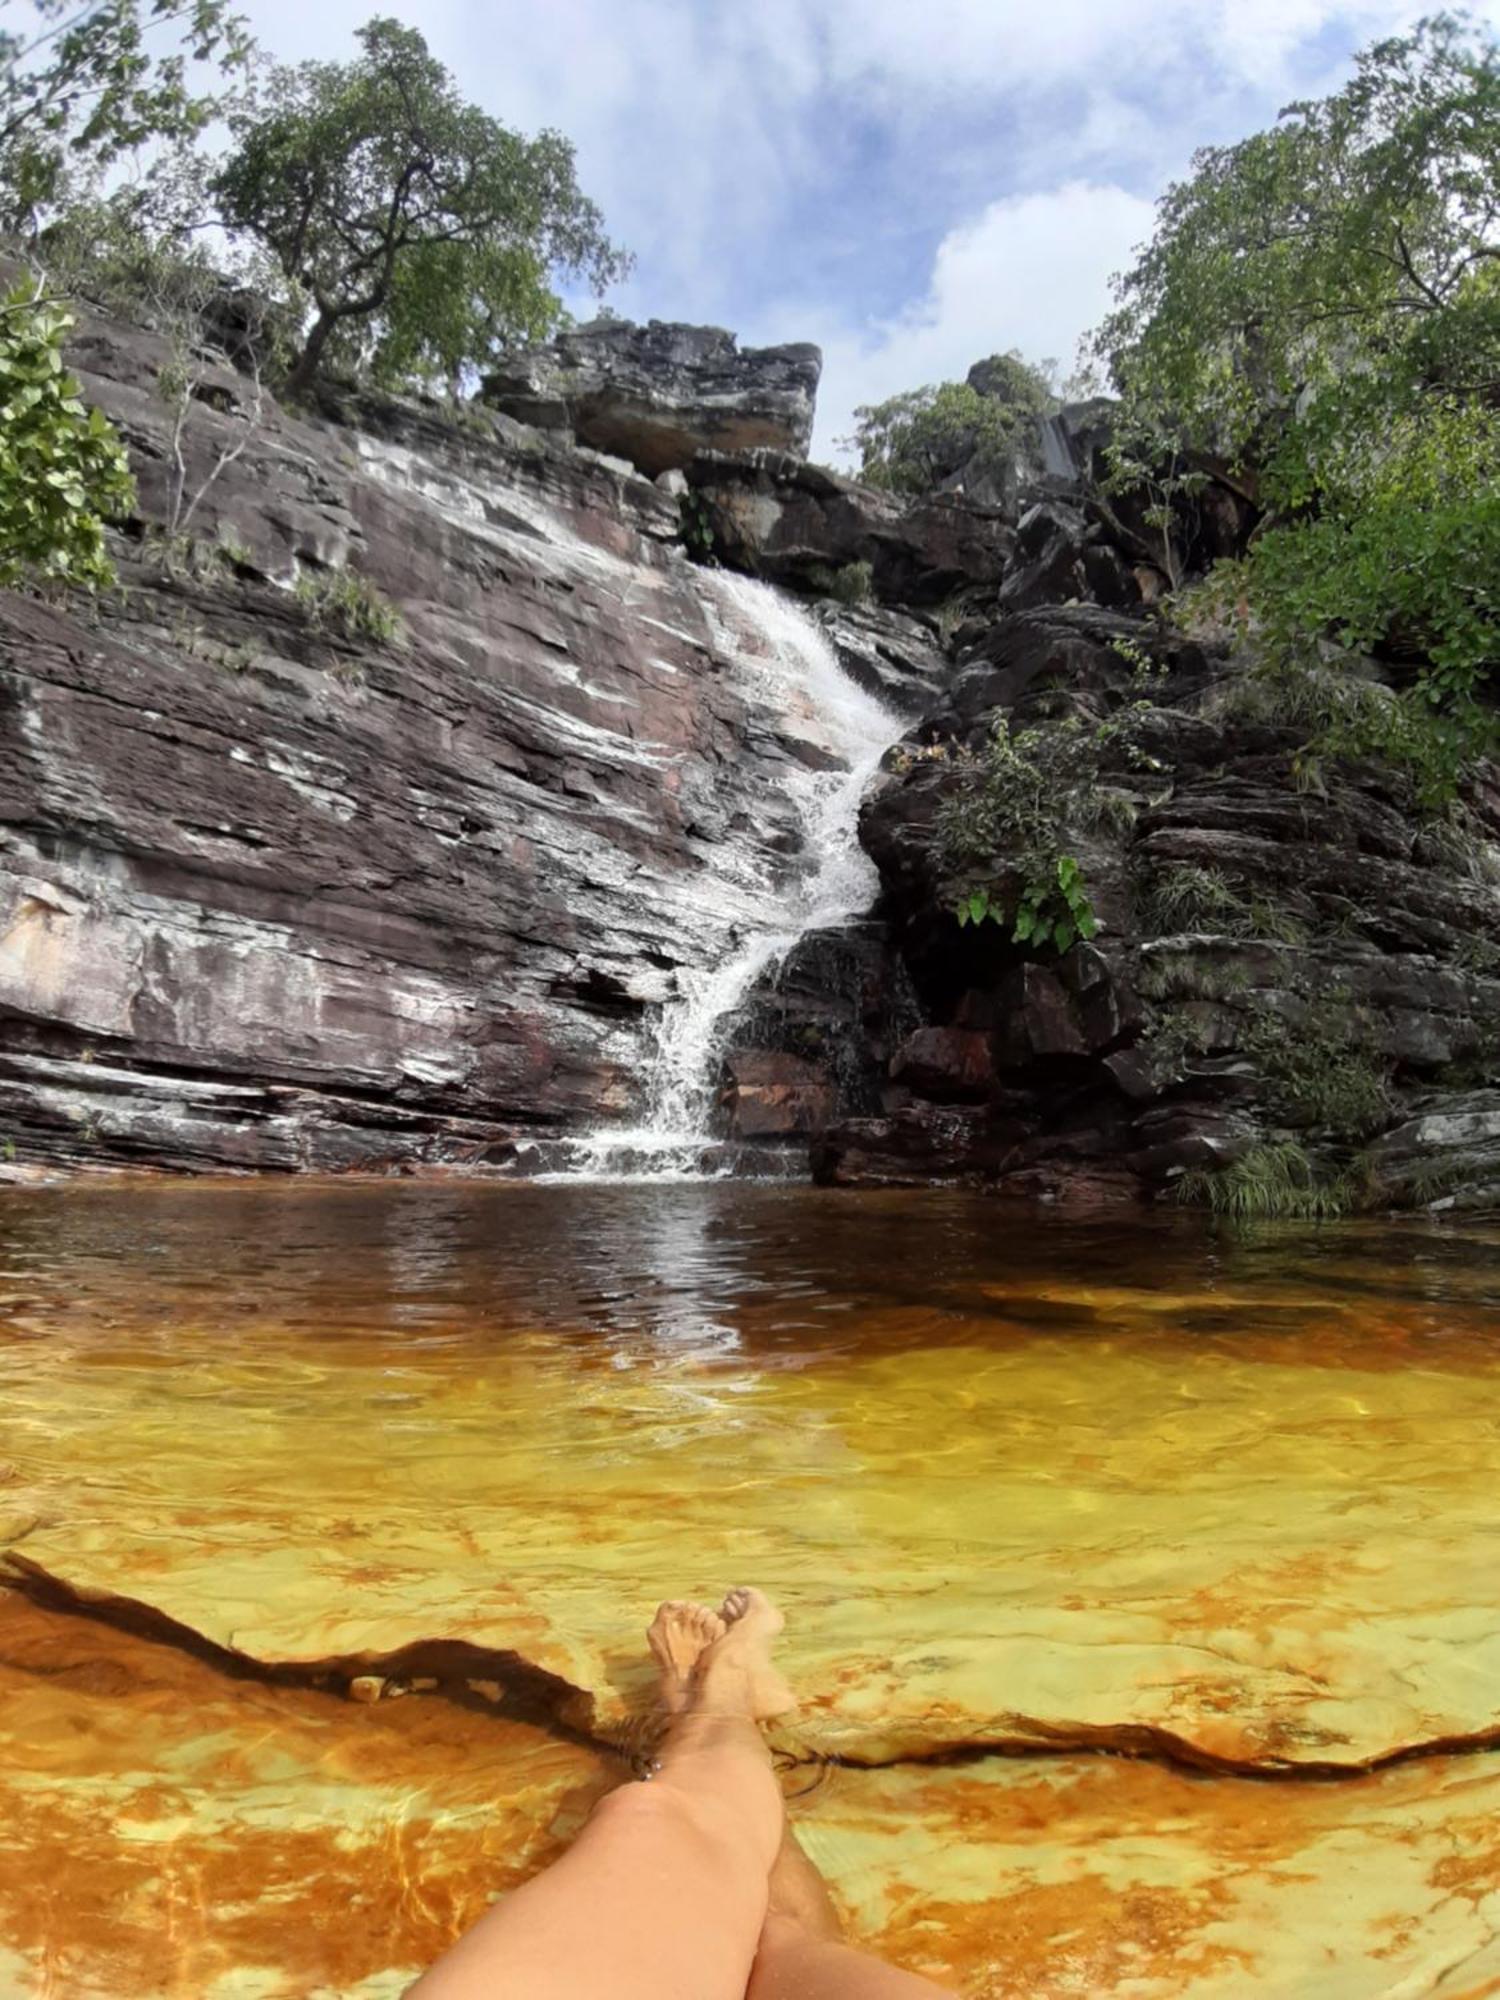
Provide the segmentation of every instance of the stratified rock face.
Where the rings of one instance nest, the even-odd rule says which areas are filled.
[[[546,430],[570,430],[579,443],[624,458],[651,476],[686,466],[700,449],[736,451],[766,447],[804,457],[810,444],[821,352],[809,343],[741,351],[733,334],[718,328],[652,321],[643,327],[621,320],[602,320],[561,335],[548,345],[527,351],[485,380],[484,400],[507,415]]]
[[[675,547],[676,505],[647,480],[479,414],[463,429],[409,406],[367,401],[333,424],[296,421],[274,408],[197,506],[198,557],[124,552],[121,591],[95,607],[0,599],[0,1135],[22,1160],[143,1161],[180,1167],[365,1165],[391,1160],[505,1161],[518,1135],[589,1126],[632,1109],[647,1014],[686,965],[711,963],[760,882],[799,865],[786,773],[819,760],[815,725],[790,725],[760,689],[757,640],[728,584]],[[118,421],[133,448],[147,521],[164,517],[169,415],[154,386],[163,355],[150,335],[94,323],[75,348],[87,393]],[[350,639],[299,595],[357,572],[384,593],[403,623],[394,640]],[[192,491],[228,442],[250,387],[225,369],[187,426]]]

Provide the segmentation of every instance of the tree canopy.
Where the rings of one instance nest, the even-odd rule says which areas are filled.
[[[936,491],[964,467],[974,476],[1003,476],[1015,453],[1016,441],[1030,422],[1056,406],[1044,375],[1013,350],[976,364],[966,381],[924,386],[854,410],[855,431],[844,443],[860,454],[860,477],[870,485],[915,496]]]
[[[1118,305],[1097,339],[1126,405],[1121,438],[1136,462],[1182,443],[1252,469],[1267,516],[1234,587],[1282,651],[1306,650],[1328,635],[1349,648],[1426,656],[1416,699],[1453,717],[1468,709],[1500,663],[1500,421],[1500,59],[1493,41],[1445,14],[1364,51],[1346,88],[1324,99],[1291,105],[1271,131],[1197,155],[1192,176],[1163,196],[1153,239],[1117,286]]]
[[[13,233],[32,231],[63,198],[71,168],[96,170],[147,143],[195,138],[221,108],[219,96],[196,86],[193,64],[212,64],[219,80],[245,66],[251,45],[228,0],[30,0],[25,28],[0,22],[0,226]],[[0,0],[0,15],[13,14],[16,0]]]
[[[452,382],[483,366],[507,343],[541,337],[557,323],[562,307],[548,280],[556,269],[584,278],[600,290],[625,270],[627,259],[606,237],[600,212],[577,186],[572,147],[552,130],[527,139],[461,98],[447,70],[431,56],[420,32],[379,17],[358,32],[362,54],[351,63],[312,62],[273,71],[265,104],[245,109],[234,119],[234,146],[211,183],[223,223],[264,246],[310,302],[308,332],[291,374],[295,386],[305,385],[326,359],[361,365],[379,377],[426,377]]]

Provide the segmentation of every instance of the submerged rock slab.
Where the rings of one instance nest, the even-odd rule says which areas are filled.
[[[527,1725],[433,1699],[358,1706],[325,1693],[228,1679],[182,1653],[86,1621],[47,1614],[0,1590],[0,1813],[6,1832],[0,1873],[0,1989],[14,2000],[59,1993],[81,2000],[392,2000],[491,1900],[551,1861],[618,1773],[609,1762]]]
[[[278,1325],[241,1320],[232,1352],[209,1316],[171,1338],[53,1354],[42,1371],[28,1342],[0,1351],[0,1453],[18,1469],[8,1500],[10,1561],[39,1567],[78,1593],[138,1601],[216,1644],[263,1663],[342,1661],[445,1638],[509,1653],[591,1697],[600,1726],[619,1726],[642,1695],[639,1630],[656,1598],[757,1578],[788,1605],[787,1667],[804,1700],[798,1740],[867,1763],[959,1745],[1113,1744],[1233,1767],[1362,1767],[1414,1747],[1500,1733],[1500,1635],[1493,1616],[1493,1438],[1485,1378],[1455,1353],[1441,1370],[1387,1368],[1258,1354],[1254,1345],[1119,1330],[1069,1359],[1035,1333],[893,1355],[835,1354],[792,1368],[601,1349],[538,1332],[495,1344],[399,1343],[350,1333],[317,1351]]]
[[[1113,1994],[1136,2000],[1245,2000],[1245,1995],[1315,1995],[1321,2000],[1417,2000],[1417,1996],[1494,1994],[1500,1966],[1500,1758],[1486,1755],[1420,1761],[1362,1779],[1329,1783],[1209,1778],[1116,1759],[988,1759],[954,1768],[842,1773],[795,1811],[800,1840],[831,1880],[859,1941],[978,2000],[1081,2000]]]
[[[73,2000],[394,2000],[412,1977],[499,1894],[548,1865],[624,1767],[485,1707],[421,1692],[363,1707],[321,1691],[228,1678],[182,1652],[80,1618],[52,1615],[0,1590],[0,1811],[7,1831],[0,1884],[0,1990],[21,2000],[63,1991]],[[1209,1777],[1102,1757],[988,1758],[946,1767],[785,1774],[793,1829],[832,1884],[853,1940],[982,2000],[1129,1995],[1131,2000],[1238,2000],[1249,1992],[1352,2000],[1491,1991],[1500,1930],[1500,1756],[1422,1760],[1372,1777],[1330,1783]]]

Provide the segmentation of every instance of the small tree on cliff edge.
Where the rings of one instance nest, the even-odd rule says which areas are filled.
[[[358,33],[363,55],[349,64],[311,62],[271,73],[268,109],[243,112],[234,122],[235,145],[213,183],[224,223],[260,241],[310,302],[311,323],[289,381],[304,388],[328,361],[366,367],[379,378],[423,376],[453,382],[515,340],[541,338],[559,321],[562,308],[547,279],[557,269],[586,278],[598,292],[625,272],[628,260],[606,239],[599,210],[577,188],[572,147],[554,131],[527,140],[463,100],[417,30],[377,17]]]

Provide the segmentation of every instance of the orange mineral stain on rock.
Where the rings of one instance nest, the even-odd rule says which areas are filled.
[[[1,1990],[103,2000],[199,2000],[222,1989],[298,1999],[359,1993],[367,1980],[393,1995],[502,1892],[551,1860],[620,1770],[614,1763],[525,1727],[431,1698],[360,1708],[333,1695],[230,1679],[177,1651],[79,1618],[40,1611],[12,1592],[0,1592],[0,1939],[26,1970]]]
[[[1500,1808],[1500,1757],[1434,1759],[1354,1781],[1232,1780],[1109,1758],[995,1758],[948,1769],[841,1772],[809,1799],[798,1820],[802,1841],[834,1881],[858,1939],[907,1967],[956,1984],[976,2000],[1121,1994],[1136,2000],[1240,2000],[1246,1995],[1314,1995],[1323,2000],[1377,2000],[1442,1991],[1447,1969],[1492,1951],[1500,1940],[1500,1894],[1451,1879],[1454,1849],[1494,1853],[1493,1817]]]

